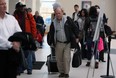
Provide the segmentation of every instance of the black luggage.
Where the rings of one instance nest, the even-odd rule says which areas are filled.
[[[54,49],[52,47],[51,50],[52,51],[50,55],[47,56],[47,62],[46,62],[48,70],[49,73],[56,72],[58,72],[57,64],[56,59],[54,51],[53,53]]]
[[[80,47],[78,43],[77,46],[77,47],[74,51],[73,57],[72,60],[72,67],[75,68],[79,67],[82,63],[82,57]]]
[[[75,68],[79,67],[82,63],[82,61],[81,52],[77,49],[76,48],[74,55],[73,53],[72,63],[72,67]]]

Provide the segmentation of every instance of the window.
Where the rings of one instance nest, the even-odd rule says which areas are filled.
[[[52,6],[55,2],[57,0],[40,0],[41,5],[40,8],[40,14],[44,19],[46,25],[50,25],[51,21],[51,15],[53,12],[53,6]]]

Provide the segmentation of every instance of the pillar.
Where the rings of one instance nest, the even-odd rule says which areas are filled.
[[[13,13],[15,9],[15,7],[16,3],[20,0],[11,0],[13,1],[9,0],[8,0],[9,4],[8,5],[8,9],[10,14],[14,14]]]

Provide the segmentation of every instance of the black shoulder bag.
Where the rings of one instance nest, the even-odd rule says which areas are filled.
[[[82,58],[80,48],[78,44],[77,43],[77,47],[74,51],[74,52],[72,60],[72,67],[75,68],[79,67],[82,63]]]

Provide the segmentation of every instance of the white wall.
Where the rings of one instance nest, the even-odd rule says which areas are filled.
[[[35,11],[39,11],[40,7],[40,0],[27,0],[26,3],[26,7],[28,8],[32,8],[32,13],[34,16],[35,12]]]
[[[116,30],[116,26],[115,28],[116,24],[116,5],[115,7],[116,0],[105,0],[105,4],[104,13],[105,11],[107,18],[108,16],[108,25],[113,29],[111,30]]]
[[[33,3],[32,0],[26,0],[26,4],[25,2],[27,8],[29,8],[34,9],[32,7]],[[33,11],[33,10],[32,9],[32,11]]]
[[[116,11],[115,9],[114,15],[115,14],[114,18],[115,17],[114,21],[115,20],[116,21]],[[115,32],[116,30],[116,22],[115,22],[114,28],[115,26]],[[116,2],[116,0],[115,0],[115,4]],[[116,5],[115,8],[116,9]]]

